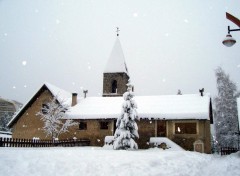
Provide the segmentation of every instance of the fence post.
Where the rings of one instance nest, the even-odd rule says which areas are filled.
[[[2,136],[0,139],[0,147],[4,147],[3,146]]]

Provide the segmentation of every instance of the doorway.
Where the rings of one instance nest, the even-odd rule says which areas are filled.
[[[164,120],[158,120],[157,123],[157,137],[166,137],[166,121]]]

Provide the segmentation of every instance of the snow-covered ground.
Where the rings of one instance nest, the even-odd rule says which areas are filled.
[[[147,150],[127,151],[122,151],[110,150],[105,148],[91,147],[75,147],[71,148],[0,148],[0,176],[27,176],[32,175],[37,176],[44,175],[42,176],[54,175],[69,176],[73,175],[92,176],[98,175],[110,176],[108,175],[117,176],[143,176],[147,175],[164,176],[216,176],[235,176],[240,175],[240,153],[233,154],[228,156],[210,155],[186,151],[164,151],[156,148]]]

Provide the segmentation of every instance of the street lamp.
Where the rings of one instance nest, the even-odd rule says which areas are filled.
[[[227,33],[226,37],[222,42],[225,46],[229,47],[233,46],[236,42],[236,40],[231,36],[230,32],[236,31],[240,31],[240,29],[230,29],[230,26],[228,26],[228,35]],[[226,18],[234,23],[238,26],[240,27],[240,20],[227,12],[226,13]]]

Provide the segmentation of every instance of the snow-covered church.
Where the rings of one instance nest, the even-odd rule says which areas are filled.
[[[108,136],[113,136],[116,128],[116,121],[121,113],[121,108],[123,101],[122,95],[127,89],[126,85],[130,78],[121,45],[118,37],[117,37],[113,48],[103,74],[103,92],[102,97],[80,97],[75,93],[68,92],[48,83],[44,83],[40,89],[35,94],[9,122],[8,126],[12,128],[12,134],[13,138],[20,138],[31,139],[35,137],[42,139],[49,139],[42,129],[43,123],[40,119],[40,117],[36,115],[49,100],[56,95],[60,103],[63,100],[72,107],[66,112],[69,118],[79,123],[79,125],[71,127],[68,132],[60,135],[59,139],[70,139],[74,138],[83,139],[89,139],[92,146],[103,146],[105,137]],[[134,98],[138,106],[137,112],[141,120],[137,122],[139,130],[138,130],[140,138],[136,141],[140,149],[149,148],[149,142],[151,137],[165,137],[173,141],[186,150],[203,152],[206,153],[211,153],[211,142],[210,125],[213,121],[211,99],[207,94],[200,93],[198,94],[172,95],[150,96],[135,96]]]

